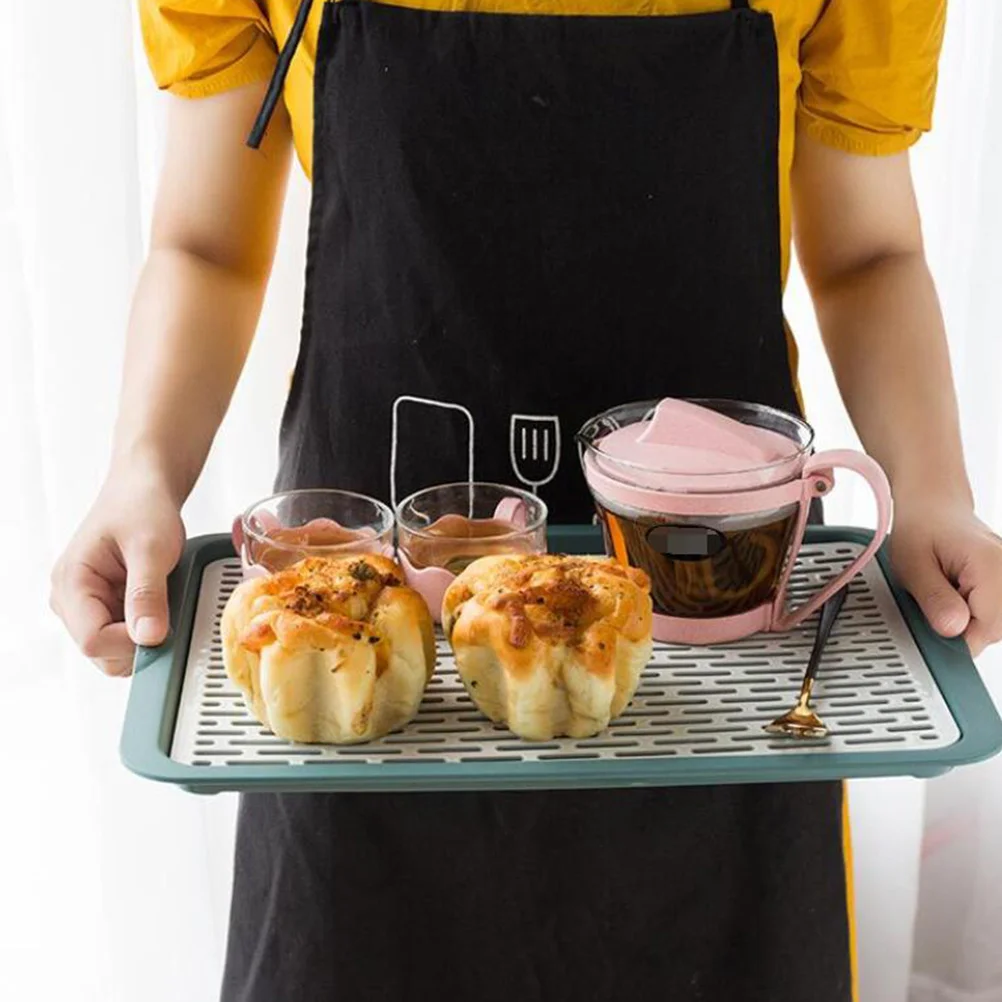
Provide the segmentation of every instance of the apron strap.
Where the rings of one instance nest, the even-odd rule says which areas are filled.
[[[731,10],[749,9],[749,0],[731,0]]]
[[[247,146],[253,149],[259,148],[283,90],[284,84],[292,61],[300,43],[312,8],[313,0],[300,0],[294,23],[280,53],[261,107],[246,142]]]

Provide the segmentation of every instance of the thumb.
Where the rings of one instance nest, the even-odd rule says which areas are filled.
[[[918,603],[922,611],[936,632],[945,637],[955,637],[963,633],[970,622],[971,614],[967,603],[945,575],[936,559],[931,554],[927,557],[905,562],[901,569],[903,582]]]
[[[127,576],[124,603],[125,621],[131,638],[137,645],[154,646],[165,640],[169,626],[169,618],[167,594],[167,577],[173,565],[170,548],[157,540],[144,539],[133,541],[123,547]]]

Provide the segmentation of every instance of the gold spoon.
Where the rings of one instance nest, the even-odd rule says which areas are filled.
[[[824,738],[828,733],[827,727],[809,705],[814,682],[821,660],[822,653],[835,621],[844,603],[848,588],[843,586],[822,608],[815,640],[796,705],[789,711],[764,727],[765,731],[774,735],[791,736],[797,738]]]

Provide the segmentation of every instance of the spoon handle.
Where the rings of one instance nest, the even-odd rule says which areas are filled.
[[[830,598],[822,607],[814,644],[804,678],[804,688],[808,687],[813,681],[816,675],[820,664],[823,651],[836,619],[846,599],[848,587],[843,587]]]

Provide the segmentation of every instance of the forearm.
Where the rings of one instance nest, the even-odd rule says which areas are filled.
[[[970,505],[970,491],[963,461],[956,402],[942,316],[924,255],[920,221],[906,154],[884,157],[855,156],[828,148],[799,131],[793,172],[794,228],[800,262],[813,299],[822,335],[844,402],[866,448],[887,471],[897,498],[913,502],[927,497]]]
[[[842,397],[864,445],[887,472],[897,496],[930,497],[971,505],[971,493],[964,465],[957,406],[943,321],[933,282],[921,250],[883,255],[812,290],[822,335]]]
[[[263,95],[263,83],[197,101],[170,98],[168,138],[152,230],[151,250],[137,286],[128,333],[120,409],[114,440],[112,475],[140,471],[140,475],[159,478],[179,506],[196,481],[232,395],[255,331],[275,249],[291,152],[291,136],[287,115],[277,111],[262,150],[248,151],[243,142]]]
[[[112,476],[136,467],[162,478],[179,505],[187,497],[201,470],[215,434],[226,411],[249,348],[260,311],[265,285],[263,277],[249,276],[180,248],[163,247],[152,250],[137,285],[128,334],[119,413],[114,437]]]

